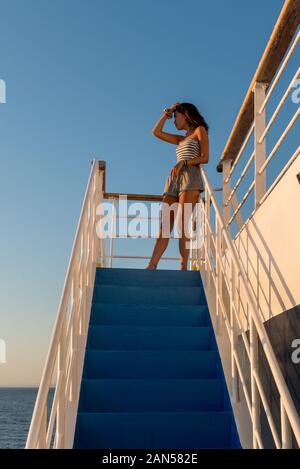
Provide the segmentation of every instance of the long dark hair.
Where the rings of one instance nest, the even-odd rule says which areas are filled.
[[[196,128],[199,126],[204,126],[208,133],[209,127],[203,116],[201,115],[196,106],[191,103],[184,102],[176,106],[175,110],[185,115],[186,119],[191,128]]]

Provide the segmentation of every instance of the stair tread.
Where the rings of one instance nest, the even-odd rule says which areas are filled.
[[[82,383],[82,394],[79,406],[80,412],[139,411],[177,411],[224,410],[224,385],[221,379],[193,379],[189,380],[181,379],[96,379],[94,380],[84,379]]]
[[[87,345],[87,349],[102,349],[135,350],[140,349],[145,350],[149,349],[162,350],[210,350],[212,347],[212,328],[208,326],[204,327],[178,326],[164,326],[164,327],[149,325],[111,325],[90,325]]]
[[[96,350],[87,350],[86,354],[84,372],[84,377],[91,378],[99,377],[130,378],[162,378],[193,378],[198,377],[208,378],[217,376],[218,370],[218,363],[219,357],[215,350],[208,351],[182,350]]]
[[[109,330],[113,331],[120,330],[127,330],[131,331],[132,330],[161,331],[161,325],[145,325],[141,324],[137,325],[118,325],[120,324],[112,325],[97,325],[91,324],[88,329],[105,330]],[[164,334],[168,330],[172,330],[177,331],[182,329],[184,331],[190,331],[190,332],[194,331],[198,332],[203,331],[211,331],[213,327],[209,326],[178,326],[168,325],[163,328]]]
[[[230,423],[231,415],[229,412],[155,412],[89,413],[78,413],[79,424],[78,435],[81,439],[81,445],[86,448],[118,448],[173,448],[227,448],[231,446],[231,434]],[[76,441],[74,447],[80,447]]]
[[[147,304],[166,304],[170,305],[175,304],[203,304],[206,302],[204,289],[197,286],[177,286],[175,287],[167,285],[161,286],[120,285],[116,284],[112,285],[110,284],[102,285],[104,284],[97,285],[96,283],[93,293],[93,302],[125,303],[132,304],[138,304],[142,303]]]
[[[141,268],[132,268],[112,267],[114,268],[108,267],[103,267],[95,269],[97,274],[110,275],[110,274],[115,275],[122,275],[127,276],[131,274],[134,274],[138,276],[163,276],[163,275],[183,277],[200,277],[200,271],[194,270],[186,270],[182,271],[178,269],[157,269],[153,270]]]
[[[92,382],[90,383],[101,382],[114,383],[135,382],[138,384],[150,382],[153,383],[167,383],[171,386],[175,386],[177,382],[183,383],[188,385],[195,383],[199,384],[204,383],[223,383],[223,381],[220,377],[210,378],[195,378],[187,380],[182,378],[175,378],[171,380],[166,378],[142,378],[138,379],[134,378],[124,378],[120,379],[108,378],[104,378],[100,378],[92,379],[87,378],[83,378],[82,382]]]
[[[126,307],[137,308],[137,309],[141,308],[150,309],[163,309],[161,310],[176,309],[180,310],[183,308],[192,311],[202,309],[208,310],[208,307],[206,303],[204,304],[182,304],[178,305],[174,304],[153,304],[145,303],[133,304],[124,302],[114,303],[115,302],[109,303],[110,302],[93,301],[93,307],[121,307],[119,308]]]
[[[167,284],[175,286],[176,285],[191,284],[201,286],[202,284],[202,280],[199,271],[160,270],[162,269],[154,270],[141,269],[101,268],[96,270],[95,284],[104,283],[139,284],[146,284],[150,282],[154,285]]]
[[[154,305],[148,304],[100,303],[93,303],[90,322],[91,325],[155,325],[163,327],[175,325],[186,326],[205,326],[210,325],[210,320],[207,305]]]
[[[202,286],[196,285],[145,285],[135,284],[137,285],[127,284],[125,285],[121,283],[113,282],[115,283],[103,283],[97,284],[96,283],[95,288],[118,288],[126,290],[127,289],[137,290],[137,289],[157,291],[158,290],[176,290],[180,289],[185,290],[204,290]]]
[[[159,269],[153,270],[135,267],[97,267],[96,270],[99,271],[107,272],[112,271],[116,272],[118,271],[131,272],[129,271],[138,272],[146,272],[144,273],[153,272],[157,273],[160,272],[172,272],[180,274],[194,274],[198,273],[199,275],[199,271],[193,270],[186,270],[182,271],[178,269]]]

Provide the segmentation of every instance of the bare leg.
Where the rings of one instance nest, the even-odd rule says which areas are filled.
[[[174,210],[170,209],[170,218],[169,220],[166,218],[168,214],[164,213],[164,209],[162,209],[162,217],[159,235],[156,240],[152,255],[148,265],[145,269],[156,269],[158,263],[162,255],[166,249],[169,242],[169,238],[173,228],[174,222]],[[174,203],[178,202],[178,198],[168,195],[163,196],[163,201],[170,206]],[[169,221],[170,230],[167,230],[168,226]],[[163,233],[163,227],[165,228]],[[169,237],[164,237],[167,235]]]
[[[184,191],[179,194],[179,215],[178,220],[175,221],[180,223],[179,232],[180,235],[179,240],[180,262],[180,270],[187,270],[187,266],[189,254],[189,249],[187,246],[187,241],[188,229],[189,221],[193,211],[194,206],[199,199],[200,192],[201,191],[197,190],[192,191]]]

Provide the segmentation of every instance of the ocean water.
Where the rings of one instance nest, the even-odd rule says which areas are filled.
[[[25,447],[27,437],[31,419],[38,390],[37,388],[0,388],[0,448],[12,448],[21,449]],[[49,393],[48,402],[48,416],[53,396],[53,389],[51,389]]]

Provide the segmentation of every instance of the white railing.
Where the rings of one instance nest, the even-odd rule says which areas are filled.
[[[122,199],[148,202],[155,203],[163,201],[163,196],[157,195],[143,194],[105,193],[104,198],[110,201],[111,207],[109,222],[110,230],[108,252],[106,257],[109,267],[113,267],[113,259],[150,259],[152,256],[148,256],[128,255],[130,254],[123,255],[115,254],[114,249],[115,245],[114,240],[123,238],[128,239],[152,239],[157,237],[152,236],[147,233],[143,236],[137,235],[136,236],[128,235],[123,236],[118,233],[116,227],[117,220],[124,218],[128,220],[132,219],[136,220],[140,219],[145,220],[159,220],[158,224],[161,224],[161,206],[159,209],[159,217],[152,216],[150,210],[150,216],[128,215],[127,213],[124,215],[118,213],[117,208],[117,203]],[[196,268],[192,258],[192,245],[190,245],[189,256],[189,269],[191,270]],[[160,260],[171,261],[176,261],[181,259],[178,257],[162,256]],[[180,238],[170,235],[169,239],[175,240]],[[214,188],[213,191],[221,191],[221,188]]]
[[[267,155],[266,149],[268,137],[271,129],[279,117],[290,96],[293,103],[291,94],[300,86],[300,72],[299,61],[296,65],[292,77],[283,91],[275,108],[267,123],[266,115],[267,105],[276,91],[281,79],[289,64],[293,66],[292,61],[298,49],[298,57],[300,33],[299,27],[300,15],[300,0],[286,0],[260,63],[254,76],[228,141],[223,152],[218,169],[222,167],[223,175],[223,214],[226,225],[230,230],[236,220],[238,229],[235,235],[237,237],[247,221],[264,201],[294,161],[300,154],[300,145],[291,145],[291,154],[285,155],[283,159],[288,160],[275,179],[272,173],[269,187],[267,187],[267,172],[270,164],[291,135],[299,118],[300,110],[298,98],[293,105],[292,116]],[[251,204],[250,197],[253,193],[254,206],[251,213],[245,208],[244,223],[241,223],[242,209],[247,202]],[[250,149],[250,156],[244,160],[245,152]],[[249,169],[253,162],[254,171],[251,175]],[[238,188],[242,193],[237,201],[237,194]],[[244,180],[246,188],[241,186]],[[253,148],[249,145],[253,140]],[[283,164],[279,160],[277,165]],[[229,212],[232,207],[232,216]]]
[[[229,359],[229,370],[226,377],[234,409],[242,400],[239,394],[239,382],[241,383],[244,396],[244,409],[240,410],[235,415],[240,434],[247,433],[247,429],[243,428],[246,424],[244,417],[239,419],[239,414],[244,416],[247,412],[251,426],[252,441],[251,448],[263,448],[263,442],[260,415],[261,403],[265,411],[274,443],[277,448],[292,448],[292,436],[300,446],[300,420],[286,383],[275,355],[257,306],[257,302],[248,283],[247,276],[229,232],[218,204],[203,167],[201,171],[205,187],[205,203],[199,198],[198,209],[194,216],[194,220],[203,233],[204,241],[201,246],[193,249],[193,259],[198,261],[208,303],[216,334],[217,341],[224,343],[219,347],[223,364]],[[258,351],[259,345],[263,350],[280,398],[280,422],[281,434],[279,434],[275,421],[274,412],[269,403],[259,373],[259,360]],[[238,341],[242,339],[250,365],[250,393],[246,385],[247,378],[243,369],[243,365],[238,350]],[[247,323],[245,327],[242,315],[247,311]],[[224,351],[227,346],[227,352]]]
[[[96,208],[103,198],[105,179],[105,166],[104,162],[93,160],[91,169],[66,275],[53,333],[42,376],[26,444],[26,448],[66,448],[71,447],[74,433],[85,347],[89,318],[96,265],[100,260],[105,261],[104,243],[96,236]],[[54,382],[54,394],[50,410],[47,404],[50,390]]]

